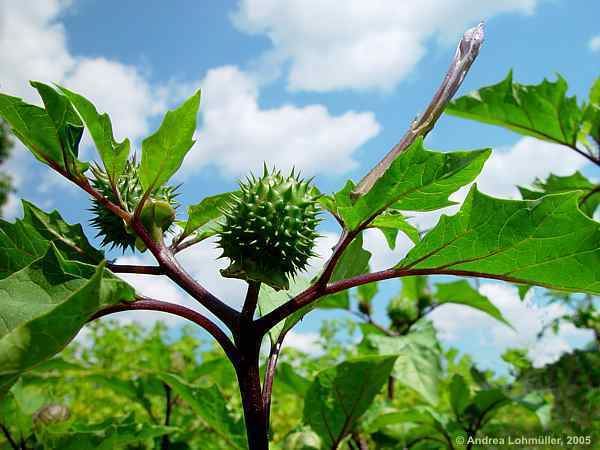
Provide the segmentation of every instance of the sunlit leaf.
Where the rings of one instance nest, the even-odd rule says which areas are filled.
[[[170,179],[180,167],[185,156],[195,142],[192,138],[196,128],[198,111],[200,103],[200,91],[198,90],[195,94],[175,109],[167,112],[158,130],[142,142],[142,155],[140,167],[140,177],[141,183],[145,190],[152,190],[162,185]]]
[[[0,366],[2,370],[0,377],[0,394],[5,392],[22,373],[56,354],[65,347],[96,311],[107,305],[134,298],[134,290],[125,283],[115,278],[103,279],[104,268],[102,264],[89,279],[79,278],[72,274],[64,271],[62,258],[54,246],[51,246],[46,255],[24,268],[0,281],[0,317],[2,318],[0,330]],[[68,262],[71,266],[82,263]],[[90,272],[86,269],[80,272]]]
[[[118,143],[114,138],[112,124],[107,113],[100,114],[97,110],[93,103],[81,95],[63,87],[59,87],[60,91],[66,96],[83,120],[99,153],[107,173],[113,181],[123,173],[130,150],[130,143],[128,139]]]
[[[444,111],[448,114],[504,127],[524,135],[531,136],[548,141],[571,146],[575,145],[578,136],[582,113],[574,97],[567,97],[568,86],[565,80],[559,76],[555,82],[545,80],[537,85],[523,85],[513,82],[511,70],[504,80],[497,84],[485,87],[451,102]]]
[[[481,193],[473,186],[459,212],[453,216],[443,216],[437,225],[407,255],[396,267],[403,269],[424,270],[432,269],[439,273],[493,276],[515,282],[542,286],[554,289],[594,293],[600,293],[600,274],[597,269],[600,265],[600,225],[582,213],[578,208],[578,195],[574,193],[550,195],[534,201],[507,200],[497,199]]]

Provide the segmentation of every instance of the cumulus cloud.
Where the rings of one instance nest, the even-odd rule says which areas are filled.
[[[314,355],[319,353],[321,350],[319,343],[319,334],[312,332],[302,332],[290,331],[286,336],[284,344],[285,344],[285,347],[291,347],[306,353]]]
[[[409,74],[426,53],[426,43],[433,36],[446,41],[477,21],[488,19],[497,14],[513,12],[528,14],[534,11],[538,0],[501,0],[484,2],[477,0],[410,0],[398,1],[378,0],[366,2],[362,0],[348,0],[342,3],[332,0],[241,0],[233,18],[234,24],[241,30],[248,33],[266,35],[274,46],[265,59],[271,66],[274,61],[289,62],[288,85],[293,90],[328,91],[348,88],[359,89],[390,89]]]
[[[519,197],[516,185],[528,186],[536,177],[544,179],[551,173],[562,176],[569,175],[586,165],[587,160],[565,146],[550,143],[530,137],[523,137],[516,144],[509,148],[495,149],[477,180],[478,187],[482,191],[495,196],[515,198]]]
[[[33,0],[28,2],[1,2],[0,7],[0,52],[3,58],[3,68],[0,81],[3,91],[36,103],[40,101],[34,89],[29,86],[28,80],[37,80],[50,83],[60,83],[89,97],[101,111],[107,111],[112,116],[117,134],[136,139],[147,133],[150,118],[164,109],[164,88],[152,88],[137,67],[102,58],[88,58],[72,54],[68,47],[65,29],[59,18],[70,2],[58,0]]]
[[[590,40],[588,44],[588,48],[593,52],[599,52],[600,50],[600,34],[593,36]]]
[[[2,91],[23,98],[27,101],[36,104],[42,103],[36,92],[29,84],[29,80],[36,80],[48,83],[59,83],[83,94],[96,104],[99,110],[108,112],[112,117],[115,133],[119,139],[128,137],[135,141],[149,132],[152,118],[165,109],[170,85],[151,86],[141,71],[136,67],[103,58],[90,58],[72,54],[68,47],[66,33],[59,18],[71,2],[64,0],[34,0],[26,2],[0,2],[0,53],[2,57],[2,71],[0,75],[0,86]],[[42,207],[50,206],[54,197],[45,195],[59,188],[67,193],[71,189],[61,189],[69,184],[55,173],[41,168],[33,158],[21,158],[25,148],[17,143],[9,167],[19,170],[9,170],[18,188],[26,182],[47,200],[39,202]],[[19,208],[15,196],[10,196],[6,211],[8,218],[16,215]],[[90,147],[91,140],[86,133],[82,144],[84,157],[92,157]]]
[[[357,163],[351,156],[356,149],[379,132],[380,127],[372,113],[350,111],[338,116],[332,116],[323,105],[313,105],[298,107],[289,104],[269,109],[262,109],[258,103],[259,92],[257,83],[248,75],[234,66],[225,66],[209,70],[201,84],[203,91],[202,126],[197,136],[197,143],[187,156],[183,166],[184,173],[189,174],[209,164],[216,166],[224,175],[239,175],[260,168],[265,160],[283,170],[289,169],[293,166],[310,176],[319,173],[341,173],[354,168]]]
[[[559,304],[541,305],[531,301],[531,292],[525,301],[520,300],[516,287],[504,284],[492,283],[485,283],[478,290],[489,298],[516,330],[514,330],[479,311],[460,305],[444,305],[436,309],[430,316],[439,332],[440,338],[451,343],[459,341],[464,336],[476,337],[480,336],[487,351],[500,355],[510,347],[526,348],[535,366],[539,367],[557,360],[564,352],[572,350],[571,340],[585,341],[592,338],[592,333],[587,330],[581,330],[567,324],[562,326],[556,335],[548,333],[540,340],[536,337],[544,325],[568,312],[565,306]]]

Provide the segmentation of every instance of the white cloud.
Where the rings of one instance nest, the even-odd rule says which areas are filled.
[[[516,287],[497,283],[484,283],[479,290],[490,299],[516,330],[513,330],[480,311],[460,305],[445,305],[438,308],[430,315],[442,339],[450,342],[459,340],[465,336],[482,336],[488,343],[490,348],[486,350],[495,352],[499,355],[509,348],[515,347],[527,349],[530,357],[536,367],[555,361],[563,352],[572,350],[571,339],[585,340],[592,338],[592,333],[586,330],[577,329],[571,325],[562,325],[557,335],[548,333],[539,341],[537,335],[544,325],[567,313],[567,309],[561,304],[539,305],[531,302],[531,292],[523,302],[518,296]]]
[[[306,353],[314,355],[319,353],[321,350],[319,343],[319,334],[312,332],[302,332],[290,331],[286,336],[284,343],[284,347],[291,347]]]
[[[283,170],[295,167],[307,175],[322,173],[342,173],[357,166],[351,154],[365,142],[377,134],[381,128],[372,113],[350,111],[338,116],[332,116],[323,105],[313,105],[298,107],[289,104],[269,109],[262,109],[258,103],[258,84],[247,74],[232,65],[209,70],[201,84],[203,91],[202,112],[203,124],[197,136],[197,143],[187,156],[183,167],[186,175],[212,163],[225,175],[243,175],[249,170],[259,170],[265,160]]]
[[[600,50],[600,34],[593,36],[590,40],[588,44],[590,51],[595,52],[599,52]]]
[[[563,146],[546,142],[530,137],[523,137],[515,145],[507,149],[495,149],[477,180],[479,189],[489,194],[501,197],[519,197],[516,185],[529,186],[536,177],[544,179],[551,173],[562,176],[569,175],[586,165],[587,160],[575,152]]]
[[[41,103],[36,91],[29,85],[28,80],[37,80],[49,83],[53,82],[62,84],[88,97],[97,105],[99,110],[108,112],[111,116],[117,138],[129,137],[135,141],[148,133],[152,117],[164,110],[170,86],[152,86],[137,67],[102,58],[89,58],[72,54],[68,47],[64,26],[60,22],[60,16],[71,3],[64,0],[33,0],[28,2],[0,1],[0,53],[2,57],[2,71],[0,75],[0,91],[20,97],[35,104]],[[37,191],[42,194],[68,185],[47,169],[42,171],[38,163],[31,158],[19,166],[20,172],[10,172],[32,186],[38,186]],[[16,213],[14,197],[11,197],[7,212],[12,215]],[[13,151],[13,160],[25,149],[18,144]],[[90,138],[85,137],[82,147],[89,153]]]
[[[270,39],[273,46],[270,57],[262,57],[272,65],[273,61],[289,61],[288,86],[294,90],[326,91],[346,88],[367,89],[390,89],[409,74],[426,52],[426,43],[431,37],[454,38],[468,26],[501,13],[516,12],[528,14],[534,11],[538,0],[497,0],[493,1],[467,0],[377,0],[366,2],[362,0],[346,0],[341,7],[339,2],[334,0],[241,0],[238,9],[233,16],[233,22],[240,30],[254,34],[264,34]]]

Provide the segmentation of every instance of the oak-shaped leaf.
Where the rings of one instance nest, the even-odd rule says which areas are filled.
[[[600,224],[583,214],[578,207],[579,195],[573,192],[545,196],[537,200],[507,200],[494,198],[480,192],[473,186],[459,212],[452,216],[443,216],[438,223],[406,256],[396,267],[400,270],[429,271],[441,274],[494,278],[521,284],[536,285],[552,289],[600,294]]]
[[[545,79],[538,85],[524,85],[513,82],[512,70],[504,80],[497,84],[485,87],[450,102],[444,111],[452,115],[494,125],[501,126],[526,136],[531,136],[544,140],[569,146],[575,146],[581,126],[582,114],[575,97],[567,97],[568,84],[560,75],[554,83]]]
[[[95,313],[103,307],[122,301],[132,300],[135,294],[133,288],[121,280],[105,273],[104,263],[96,267],[78,262],[65,260],[54,246],[50,245],[46,254],[25,267],[0,281],[0,366],[2,370],[0,377],[0,395],[6,392],[22,373],[53,356],[64,348]]]

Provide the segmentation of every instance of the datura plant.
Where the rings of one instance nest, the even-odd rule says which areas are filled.
[[[453,205],[448,196],[475,181],[490,153],[489,149],[446,152],[425,149],[424,139],[444,112],[495,125],[562,145],[600,166],[600,99],[598,82],[584,105],[567,96],[565,80],[524,87],[508,79],[452,102],[483,41],[483,25],[467,30],[460,42],[449,69],[428,107],[411,125],[396,146],[358,183],[348,181],[339,193],[322,194],[309,179],[265,165],[264,173],[251,175],[234,191],[208,197],[188,207],[186,216],[180,212],[176,199],[178,188],[169,183],[194,143],[200,99],[199,91],[166,115],[156,131],[141,142],[141,149],[135,153],[129,140],[116,140],[109,115],[100,113],[88,99],[64,87],[32,82],[44,106],[32,105],[10,95],[0,94],[0,117],[9,124],[14,134],[35,157],[91,196],[91,217],[102,247],[148,252],[157,260],[155,265],[120,265],[110,260],[85,237],[82,226],[67,223],[58,212],[47,212],[23,200],[23,219],[0,223],[0,397],[14,395],[23,376],[61,351],[88,322],[122,311],[158,311],[187,319],[210,334],[229,358],[237,376],[245,427],[220,403],[218,390],[203,390],[188,384],[172,372],[159,373],[162,382],[197,411],[228,442],[229,448],[268,449],[271,395],[279,355],[287,333],[312,309],[347,306],[352,287],[359,291],[360,313],[370,318],[374,283],[392,278],[415,279],[429,275],[491,279],[518,284],[523,291],[532,286],[593,295],[600,293],[600,229],[593,217],[600,202],[598,186],[579,174],[537,181],[532,187],[520,187],[523,199],[500,199],[484,194],[473,184],[457,213],[443,216],[427,233],[415,228],[408,219],[411,212],[431,212]],[[321,371],[306,390],[303,423],[286,441],[286,449],[305,445],[333,450],[360,434],[359,420],[392,375],[407,385],[414,378],[403,376],[396,359],[422,343],[403,333],[419,317],[441,302],[466,302],[497,318],[500,313],[462,279],[433,293],[423,286],[404,292],[388,306],[393,323],[388,335],[373,336],[365,347],[369,354]],[[216,241],[229,265],[221,275],[244,280],[248,288],[240,311],[212,293],[182,267],[177,254],[209,238]],[[141,295],[118,275],[123,273],[166,276],[212,315],[184,306]],[[369,270],[370,253],[363,248],[363,233],[370,228],[381,231],[392,248],[400,232],[414,243],[406,255],[392,267],[376,271]],[[311,280],[304,271],[315,249],[319,223],[329,213],[341,228],[339,240],[318,274]],[[84,161],[78,149],[85,128],[98,152],[98,161]],[[423,397],[434,405],[438,396],[427,390]],[[260,353],[264,345],[271,346],[267,356]],[[411,339],[400,344],[393,339]],[[419,358],[432,350],[424,348]]]

